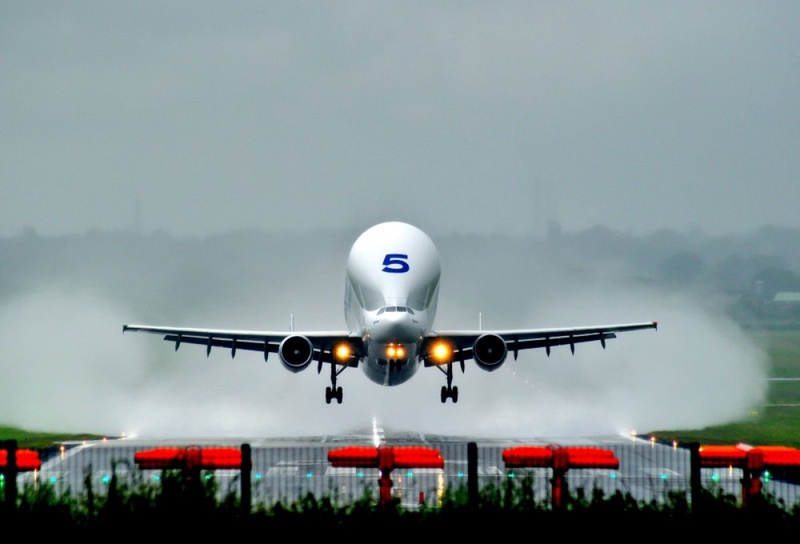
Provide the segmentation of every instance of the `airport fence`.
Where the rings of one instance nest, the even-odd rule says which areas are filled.
[[[41,464],[32,469],[8,464],[21,454],[14,443],[6,443],[7,456],[0,459],[4,505],[13,508],[24,493],[45,488],[57,499],[103,497],[113,491],[148,486],[158,489],[167,471],[181,470],[213,483],[217,501],[237,504],[243,513],[273,508],[278,504],[288,505],[311,497],[324,498],[340,508],[363,500],[383,507],[388,503],[407,510],[436,509],[457,497],[472,505],[487,498],[506,504],[525,502],[531,507],[548,510],[568,509],[581,502],[618,497],[636,505],[660,508],[681,507],[699,512],[704,500],[721,501],[736,508],[749,508],[767,503],[789,513],[800,512],[800,477],[797,451],[785,447],[776,450],[746,449],[737,446],[700,448],[698,444],[680,446],[632,439],[631,443],[604,446],[575,444],[565,447],[551,445],[523,446],[454,442],[397,445],[392,448],[420,448],[435,451],[441,461],[381,461],[380,454],[387,446],[374,447],[374,460],[369,453],[371,446],[361,445],[352,463],[332,462],[333,454],[351,446],[337,443],[169,444],[160,447],[123,440],[108,441],[65,445],[58,449],[38,452]],[[202,451],[225,455],[203,463]],[[148,453],[162,456],[158,460],[142,461]]]

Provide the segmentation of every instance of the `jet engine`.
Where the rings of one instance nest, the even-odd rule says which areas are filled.
[[[279,347],[279,354],[281,362],[285,368],[295,373],[305,369],[311,363],[313,354],[313,346],[309,339],[304,336],[298,335],[292,335],[283,339]]]
[[[478,367],[486,371],[494,371],[502,365],[506,358],[508,352],[507,347],[503,338],[495,334],[484,334],[477,338],[473,345],[473,357]]]

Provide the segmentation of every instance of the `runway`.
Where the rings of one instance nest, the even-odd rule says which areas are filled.
[[[438,450],[444,459],[443,469],[397,469],[392,472],[392,493],[405,507],[434,506],[445,491],[467,485],[468,444],[475,443],[478,454],[478,487],[499,489],[509,477],[521,482],[526,478],[536,500],[548,501],[552,492],[552,468],[509,469],[503,462],[503,451],[517,446],[588,447],[610,450],[619,461],[618,468],[571,469],[566,472],[570,492],[582,488],[588,497],[597,490],[608,496],[619,491],[640,501],[663,503],[678,494],[690,494],[690,451],[685,448],[631,436],[502,438],[417,434],[374,427],[345,434],[302,437],[183,439],[114,439],[64,444],[61,452],[45,460],[39,472],[19,474],[19,483],[52,483],[57,493],[86,494],[88,480],[97,494],[107,488],[114,470],[119,481],[132,485],[157,481],[161,470],[140,469],[133,460],[136,452],[164,447],[250,447],[252,461],[251,484],[253,505],[268,506],[278,501],[291,502],[310,493],[317,497],[328,496],[341,503],[359,499],[367,492],[378,497],[378,468],[334,468],[328,460],[328,451],[349,446],[422,446]],[[743,472],[737,468],[704,469],[702,475],[703,486],[741,498]],[[792,505],[800,498],[800,486],[768,478],[764,483],[764,490]],[[234,469],[218,469],[214,471],[220,496],[239,493],[241,471]]]

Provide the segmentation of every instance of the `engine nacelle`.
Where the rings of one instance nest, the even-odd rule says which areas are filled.
[[[285,368],[295,373],[305,369],[311,363],[313,354],[313,346],[310,340],[304,336],[298,335],[292,335],[283,339],[278,350],[281,362]]]
[[[493,371],[500,367],[506,359],[508,351],[505,342],[502,337],[495,334],[484,334],[476,339],[473,346],[473,357],[478,367],[486,371]]]

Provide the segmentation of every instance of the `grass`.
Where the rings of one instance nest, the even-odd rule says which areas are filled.
[[[57,446],[64,442],[102,439],[103,436],[81,433],[83,434],[75,434],[52,432],[34,432],[21,429],[14,427],[0,426],[0,441],[12,440],[16,440],[18,449],[25,449],[42,450]]]
[[[696,442],[703,444],[731,444],[744,443],[752,445],[780,445],[800,448],[800,381],[770,381],[767,404],[741,421],[723,425],[691,430],[653,430],[646,434],[667,442],[675,441],[679,443]],[[770,378],[800,378],[800,328],[787,329],[751,329],[752,337],[765,348],[770,358]],[[55,446],[63,442],[99,439],[104,437],[91,434],[73,434],[53,432],[32,432],[17,428],[0,426],[0,440],[16,439],[19,448],[44,449]]]

